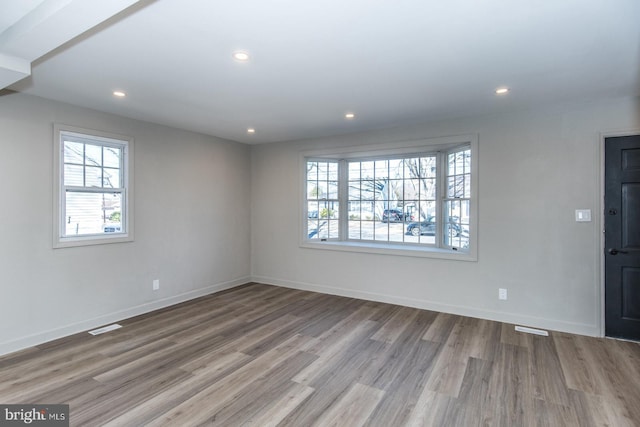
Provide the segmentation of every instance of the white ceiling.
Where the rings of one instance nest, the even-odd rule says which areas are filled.
[[[10,1],[6,1],[0,4],[0,10],[3,12],[0,15],[0,34],[17,22],[24,16],[30,12],[43,2],[43,0],[14,0]]]
[[[39,1],[3,0],[0,6],[0,69],[2,54],[33,60],[31,75],[9,86],[14,90],[147,121],[156,122],[250,144],[335,135],[444,118],[483,114],[561,102],[576,102],[640,94],[640,0],[324,0],[320,2],[293,0],[244,0],[226,1],[188,0],[120,0],[117,8],[97,14],[88,14],[101,3],[93,0]],[[10,32],[48,3],[72,4],[76,11],[60,12],[45,30],[27,30],[27,42]],[[50,45],[60,29],[83,23],[92,26],[114,14],[109,20],[53,49]],[[248,64],[232,60],[232,52],[241,48],[252,54]],[[512,88],[507,96],[496,96],[493,91],[501,85]],[[117,99],[110,94],[117,89],[127,92],[127,98]],[[47,47],[35,58],[33,44]],[[354,120],[344,120],[345,111],[357,114]],[[254,136],[246,133],[248,126],[256,129]],[[25,16],[17,21],[16,9]],[[17,24],[5,29],[12,19]]]

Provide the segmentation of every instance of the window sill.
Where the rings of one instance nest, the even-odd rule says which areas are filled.
[[[105,236],[101,235],[92,235],[80,237],[71,237],[61,238],[58,240],[54,240],[54,249],[98,245],[130,242],[134,241],[133,234],[129,233],[130,234],[121,234]]]
[[[315,242],[305,241],[300,244],[301,248],[339,251],[387,255],[429,258],[463,261],[469,261],[473,262],[477,261],[477,257],[471,253],[472,252],[432,247],[406,246],[401,246],[389,244],[372,244],[356,242],[345,242],[335,241]]]

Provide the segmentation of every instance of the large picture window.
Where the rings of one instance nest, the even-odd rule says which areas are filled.
[[[128,138],[108,136],[94,132],[56,126],[55,136],[55,168],[57,187],[54,214],[55,227],[54,246],[59,247],[103,243],[109,243],[132,240],[131,203],[130,191],[131,185],[129,166],[131,162],[132,140]]]
[[[468,141],[445,144],[426,144],[421,146],[365,152],[326,153],[322,156],[307,156],[303,158],[305,179],[303,244],[324,244],[329,248],[346,248],[353,250],[376,248],[383,250],[406,250],[424,254],[433,253],[455,255],[474,254],[475,198],[474,154],[476,141]]]

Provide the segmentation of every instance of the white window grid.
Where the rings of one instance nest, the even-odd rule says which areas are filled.
[[[446,163],[445,196],[443,201],[444,235],[444,246],[453,249],[464,249],[468,248],[469,242],[469,238],[472,178],[471,169],[471,149],[468,147],[462,147],[457,149],[449,151],[446,157]]]
[[[427,246],[466,251],[469,246],[469,228],[471,189],[471,149],[467,145],[451,150],[394,156],[340,159],[306,158],[307,174],[305,192],[307,196],[305,205],[307,221],[306,238],[311,241],[334,241],[411,246]],[[410,223],[431,225],[430,220],[435,224],[431,233],[412,235],[406,230]],[[401,212],[400,221],[381,223],[384,210],[391,209]],[[309,169],[329,169],[329,164],[334,168],[331,177],[327,174],[309,175]],[[334,191],[324,197],[316,188],[333,186]],[[413,163],[415,169],[411,175],[407,173]],[[402,226],[402,233],[390,231]],[[375,190],[370,189],[372,185],[383,186]],[[462,184],[462,193],[455,190]],[[455,184],[450,192],[450,182]]]
[[[129,172],[133,139],[110,134],[62,125],[54,125],[55,145],[54,167],[56,178],[54,205],[54,248],[59,248],[106,243],[128,242],[133,240],[132,210],[130,186],[133,184]]]

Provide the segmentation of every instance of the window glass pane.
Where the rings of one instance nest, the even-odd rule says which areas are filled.
[[[419,243],[424,244],[431,245],[435,245],[436,242],[435,238],[436,239],[435,235],[432,233],[427,233],[427,234],[419,236]]]
[[[367,181],[362,181],[361,188],[361,194],[362,200],[374,200],[374,198],[376,191],[376,187],[374,181],[370,180],[365,180]]]
[[[374,162],[372,161],[361,162],[361,175],[362,179],[373,179],[374,177]]]
[[[389,177],[393,179],[402,179],[403,177],[403,171],[404,163],[403,159],[390,159],[389,162]]]
[[[469,216],[470,200],[454,200],[445,202],[445,210],[447,217],[447,222],[445,228],[445,245],[460,248],[467,248],[469,244]]]
[[[470,206],[470,200],[454,200],[452,201],[447,201],[445,204],[445,209],[447,214],[449,218],[449,221],[458,225],[461,231],[468,233],[470,220],[469,214]]]
[[[362,218],[364,220],[373,220],[375,217],[375,203],[372,201],[364,201],[362,205],[361,204]]]
[[[330,178],[329,177],[329,163],[325,162],[318,162],[318,180],[321,181],[325,181]]]
[[[307,195],[307,199],[317,199],[318,197],[318,191],[317,182],[315,181],[307,181],[307,187],[306,185]]]
[[[461,176],[456,176],[456,180],[455,187],[456,185],[455,193],[455,197],[459,198],[464,197],[465,193],[464,192],[465,187],[464,180],[464,175],[459,175]]]
[[[326,166],[326,162],[317,162],[316,164],[317,172],[316,170],[316,175],[318,180],[325,180],[327,179],[326,172],[327,167]]]
[[[421,201],[419,209],[420,220],[423,221],[436,216],[436,201]]]
[[[308,220],[307,227],[308,234],[308,238],[313,239],[318,239],[319,237],[318,233],[320,228],[318,220]]]
[[[417,179],[408,179],[404,181],[404,192],[405,198],[417,199],[420,193],[420,181]],[[426,196],[422,195],[422,199]]]
[[[419,165],[416,158],[408,158],[403,160],[403,168],[402,175],[403,173],[403,178],[407,179],[414,178],[419,176]]]
[[[104,172],[103,186],[106,188],[118,188],[121,186],[120,181],[120,169],[103,168],[103,174]]]
[[[416,221],[419,220],[418,211],[418,200],[410,200],[405,202],[403,209],[404,213],[406,222]]]
[[[372,221],[362,221],[361,226],[361,237],[359,237],[363,240],[372,240],[374,235],[374,222]]]
[[[360,183],[358,182],[351,182],[349,183],[348,192],[348,196],[350,201],[353,200],[359,200],[361,195],[360,187]]]
[[[69,186],[84,186],[83,171],[83,166],[69,165],[64,165],[64,185]]]
[[[319,208],[318,217],[320,219],[331,219],[338,218],[339,211],[338,202],[331,201],[318,202],[318,210]]]
[[[103,159],[104,163],[102,166],[112,168],[121,168],[121,154],[122,150],[120,148],[108,147],[103,147],[103,155],[104,155]]]
[[[97,167],[93,167],[87,166],[85,169],[85,187],[102,187],[102,168]]]
[[[380,200],[387,200],[392,201],[397,200],[397,196],[394,187],[394,182],[387,179],[377,181],[380,188]]]
[[[317,184],[317,198],[320,199],[324,199],[328,198],[328,183],[325,181],[319,181]]]
[[[471,196],[471,185],[470,187],[471,182],[471,178],[470,174],[465,174],[464,179],[464,193],[463,197],[466,198],[470,198]]]
[[[435,200],[436,196],[436,191],[437,187],[435,178],[422,178],[421,181],[422,188],[421,191],[421,198],[431,200]]]
[[[337,202],[332,202],[334,201],[325,203],[323,208],[321,208],[321,218],[335,219],[339,218],[339,203]]]
[[[338,182],[336,181],[330,181],[328,184],[328,198],[331,199],[337,199],[338,197]]]
[[[120,216],[122,200],[122,194],[106,194],[73,192],[67,191],[65,195],[66,202],[65,233],[66,236],[78,236],[92,234],[101,234],[112,231],[105,229],[105,225],[113,225],[112,229],[117,230],[120,223]]]
[[[428,178],[436,178],[436,164],[437,164],[435,155],[434,156],[426,157],[420,158],[420,176]]]
[[[404,198],[403,180],[391,179],[387,183],[387,199],[393,201],[397,201],[401,202]]]
[[[389,224],[389,241],[394,242],[403,242],[404,240],[404,231],[405,227],[403,223],[398,223],[396,224]]]
[[[455,154],[455,160],[456,164],[455,169],[455,173],[458,175],[463,174],[466,172],[465,167],[465,151],[460,151],[456,153]]]
[[[460,211],[458,212],[458,216],[460,216],[461,220],[461,224],[468,227],[470,223],[470,210],[471,204],[470,200],[461,200],[460,203]]]
[[[389,232],[388,227],[388,223],[380,222],[375,222],[374,236],[374,240],[383,241],[388,241]]]
[[[329,220],[328,223],[328,237],[331,239],[335,239],[339,238],[339,222],[336,220]]]
[[[336,162],[330,162],[332,163],[328,163],[328,170],[327,179],[330,180],[336,181],[338,178],[338,163]]]
[[[360,238],[360,225],[361,225],[360,221],[356,220],[349,220],[348,225],[348,235],[349,239],[354,239],[359,240]]]
[[[317,202],[308,202],[307,207],[307,212],[308,218],[315,218],[317,219],[319,215],[319,211],[318,204]]]
[[[121,215],[122,211],[122,194],[120,193],[110,194],[108,193],[103,195],[103,209],[105,213],[104,217],[105,219],[105,224],[108,224],[120,226],[122,221]],[[119,230],[124,232],[123,229]],[[105,232],[109,232],[106,229]]]
[[[378,179],[388,178],[389,176],[389,172],[388,167],[389,169],[388,161],[384,160],[380,160],[382,161],[375,161],[375,178]]]
[[[319,224],[317,229],[318,231],[318,238],[321,239],[327,239],[329,238],[329,234],[328,221],[326,220],[322,220],[324,221],[319,221]]]
[[[357,201],[349,201],[348,204],[348,213],[349,219],[354,220],[358,220],[360,219],[361,209],[361,202]]]
[[[465,188],[464,181],[464,175],[460,176],[452,176],[447,179],[448,184],[448,198],[459,198],[464,197],[464,192]]]
[[[83,164],[84,152],[84,144],[75,142],[65,141],[64,144],[64,163]]]
[[[317,180],[318,176],[317,170],[318,172],[317,162],[313,162],[309,161],[311,162],[307,162],[307,179],[311,181],[313,181]]]
[[[358,162],[349,162],[348,168],[348,179],[353,181],[355,180],[359,180],[360,178],[360,163]]]
[[[471,198],[471,182],[470,167],[471,165],[470,150],[468,149],[449,154],[448,159],[447,198]]]
[[[93,166],[102,166],[102,146],[93,145],[89,144],[85,144],[85,164]]]

